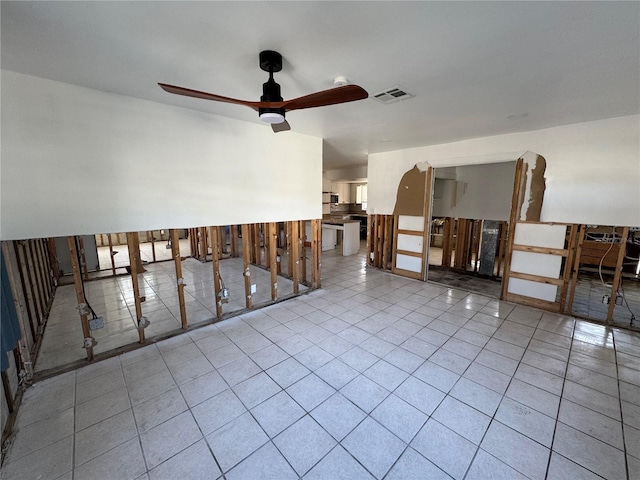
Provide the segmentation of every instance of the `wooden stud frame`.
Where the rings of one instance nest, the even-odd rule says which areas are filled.
[[[321,235],[321,220],[317,219],[313,219],[311,227],[312,235],[312,242],[311,240],[312,248],[312,288],[321,288],[321,259],[322,251],[321,246],[322,242]]]
[[[112,273],[115,277],[116,271],[114,254],[113,247],[112,234],[110,233],[106,236],[108,236],[108,241],[109,249],[111,264]]]
[[[181,323],[181,328],[186,330],[188,327],[188,319],[186,310],[184,290],[185,285],[182,270],[179,236],[178,229],[169,229],[169,234],[171,241],[171,250],[175,268],[176,274],[177,295],[178,295]]]
[[[220,272],[220,262],[221,250],[219,238],[219,227],[210,226],[210,235],[212,251],[213,284],[216,303],[216,316],[218,319],[222,318],[223,313],[222,309],[221,294],[222,290]]]
[[[278,235],[277,224],[273,222],[268,224],[269,248],[269,263],[271,286],[271,298],[275,301],[278,296],[278,288],[277,275],[278,271],[277,252],[277,239]]]
[[[292,264],[293,270],[292,280],[293,282],[293,291],[295,295],[299,294],[299,285],[300,277],[299,279],[300,264],[299,241],[299,222],[295,221],[291,222],[291,250],[290,263]]]
[[[36,334],[36,328],[34,325],[34,316],[32,312],[31,307],[32,302],[28,295],[28,291],[26,285],[25,276],[23,263],[20,254],[19,245],[19,241],[12,241],[16,258],[18,265],[18,272],[23,293],[27,315],[29,322],[30,331],[33,339],[35,341],[37,337]]]
[[[237,244],[238,230],[238,226],[236,225],[230,225],[230,233],[231,253],[230,251],[231,257],[238,257]]]
[[[251,309],[253,305],[252,301],[250,269],[251,260],[250,247],[250,226],[247,224],[242,224],[242,243],[244,268],[243,273],[245,290],[246,308]]]
[[[612,283],[610,301],[607,313],[607,317],[606,319],[607,323],[613,323],[613,315],[615,306],[615,302],[618,295],[618,290],[620,283],[625,253],[626,253],[626,244],[629,232],[629,227],[624,227],[623,230],[620,241],[620,247],[618,253],[617,264],[615,269],[614,278]]]
[[[76,245],[76,240],[74,236],[68,236],[68,243],[73,272],[77,303],[78,303],[85,348],[88,361],[92,361],[94,357],[93,348],[95,341],[92,336],[89,327],[88,316],[88,312],[86,309],[86,300],[83,291],[81,275],[81,271],[78,259],[78,251]]]
[[[127,232],[127,242],[129,253],[131,275],[134,297],[136,316],[136,324],[139,335],[139,343],[144,345],[145,339],[144,328],[140,328],[140,322],[143,316],[142,312],[140,291],[138,277],[138,267],[140,260],[140,254],[137,245],[136,237],[138,236],[138,232]]]

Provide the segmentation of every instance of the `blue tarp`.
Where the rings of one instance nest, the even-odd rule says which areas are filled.
[[[4,371],[9,367],[9,363],[7,353],[14,350],[18,341],[21,337],[21,334],[16,310],[3,254],[0,249],[1,277],[1,294],[0,298],[1,302],[0,319],[0,371]]]

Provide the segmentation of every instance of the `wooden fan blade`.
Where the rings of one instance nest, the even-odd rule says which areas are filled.
[[[274,133],[276,133],[284,131],[288,131],[291,129],[289,124],[285,119],[283,122],[275,124],[271,124]]]
[[[301,97],[283,102],[282,107],[288,110],[292,110],[310,108],[344,103],[368,98],[368,94],[362,87],[355,85],[346,85],[314,93]]]
[[[190,97],[198,98],[207,100],[244,105],[256,109],[262,107],[268,107],[272,104],[268,102],[258,102],[241,100],[210,93],[199,91],[177,86],[160,83],[158,84],[161,88],[169,93]]]

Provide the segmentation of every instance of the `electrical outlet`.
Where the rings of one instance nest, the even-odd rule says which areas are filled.
[[[257,292],[257,286],[256,284],[252,284],[251,287],[251,294],[253,294]]]
[[[623,296],[619,295],[617,297],[616,295],[615,304],[618,305],[622,305],[624,300]]]
[[[603,295],[602,299],[602,303],[605,305],[609,305],[610,301],[610,296],[608,295]]]
[[[89,329],[91,330],[95,330],[100,329],[104,327],[104,320],[101,316],[96,318],[92,319],[89,320]]]

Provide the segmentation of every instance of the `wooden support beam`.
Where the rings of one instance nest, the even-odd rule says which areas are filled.
[[[392,231],[393,215],[386,215],[384,220],[383,231],[384,231],[382,249],[382,268],[386,270],[390,269],[390,265],[392,246],[393,237],[392,236]]]
[[[157,262],[156,256],[155,243],[155,239],[153,231],[148,231],[147,234],[149,240],[150,240],[152,251],[152,258],[153,262]]]
[[[24,316],[25,312],[21,304],[21,297],[17,282],[19,277],[15,271],[14,265],[9,247],[9,242],[2,242],[2,249],[10,287],[21,333],[22,340],[23,344],[28,344],[28,341],[26,325],[28,325],[32,340],[31,344],[35,343],[35,331],[30,319],[25,320]],[[17,359],[22,360],[23,353],[20,349],[20,343],[14,351],[16,353]],[[29,352],[26,348],[24,353],[29,357]]]
[[[76,238],[73,236],[68,236],[68,243],[73,273],[77,304],[78,304],[82,330],[84,339],[83,343],[86,353],[88,361],[92,361],[94,356],[93,348],[96,343],[91,334],[89,326],[88,316],[89,312],[87,307],[83,289],[80,263],[78,259],[79,255],[76,243]]]
[[[291,277],[293,276],[294,265],[294,261],[292,251],[292,223],[293,222],[289,221],[285,223],[285,234],[286,242],[287,262],[287,266],[288,276]]]
[[[28,243],[31,261],[34,277],[36,280],[36,291],[39,305],[42,313],[43,321],[47,313],[47,304],[45,298],[43,280],[42,282],[41,269],[38,260],[33,240],[28,240],[27,243]]]
[[[373,265],[372,257],[371,253],[373,252],[372,233],[372,221],[373,215],[367,215],[367,254],[366,261],[367,265]]]
[[[322,252],[322,220],[311,220],[311,288],[320,288],[321,282],[321,276],[322,272],[321,268]]]
[[[33,276],[29,258],[28,241],[24,240],[25,241],[16,241],[22,253],[21,262],[21,267],[24,272],[26,272],[26,283],[29,288],[28,292],[30,301],[33,306],[33,311],[38,326],[41,326],[44,322],[44,314],[38,301],[36,290],[36,282]]]
[[[523,194],[523,188],[524,160],[521,158],[517,160],[514,178],[514,186],[512,196],[510,215],[508,230],[506,247],[501,289],[501,299],[505,299],[507,295],[509,276],[516,223],[520,217],[521,209],[521,203],[519,200]]]
[[[36,240],[36,251],[38,259],[39,267],[41,274],[43,282],[45,301],[48,308],[51,297],[51,284],[48,265],[47,266],[46,257],[43,246],[44,240],[41,238]]]
[[[135,321],[139,335],[139,343],[144,345],[145,339],[144,328],[141,328],[141,320],[143,316],[142,312],[140,291],[138,278],[140,259],[139,249],[137,247],[136,237],[138,237],[138,232],[127,232],[127,242],[129,254],[130,266],[130,271],[133,289],[136,315]]]
[[[476,272],[478,271],[479,256],[483,225],[483,220],[476,220],[474,223],[474,233],[473,237],[474,241],[472,254],[473,258],[473,271]]]
[[[611,289],[610,303],[609,303],[606,321],[609,323],[613,323],[613,316],[616,299],[618,296],[618,291],[620,284],[624,259],[626,251],[626,244],[629,232],[629,227],[624,227],[620,240],[620,245],[618,253],[618,257]],[[615,237],[611,241],[615,241]]]
[[[216,316],[218,319],[222,318],[222,290],[220,272],[220,266],[221,246],[219,240],[219,228],[211,225],[210,232],[212,255],[213,281],[214,292],[216,303]]]
[[[115,259],[114,257],[115,255],[113,249],[113,247],[112,236],[110,232],[108,235],[108,239],[109,251],[111,263],[112,275],[116,275]]]
[[[57,285],[59,281],[60,275],[59,267],[57,259],[57,253],[54,239],[49,237],[48,242],[49,259],[53,275],[55,281],[55,285]]]
[[[307,272],[306,241],[306,221],[302,220],[299,223],[299,251],[301,266],[300,280],[304,283],[308,282],[307,281]]]
[[[169,229],[169,233],[171,246],[171,251],[175,267],[177,292],[180,312],[181,328],[186,330],[188,326],[188,321],[185,302],[184,288],[185,286],[182,270],[182,259],[180,251],[179,233],[177,229]]]
[[[451,260],[453,243],[454,229],[454,224],[455,220],[450,217],[446,217],[444,221],[443,228],[443,238],[442,261],[442,266],[449,268],[451,267]]]
[[[580,225],[578,235],[578,242],[577,247],[575,253],[573,265],[573,272],[569,294],[568,304],[566,308],[562,304],[561,307],[563,310],[567,309],[569,314],[573,314],[573,303],[578,280],[579,267],[581,259],[581,254],[587,228],[587,225]]]
[[[206,262],[208,253],[208,246],[207,231],[206,227],[199,227],[199,242],[200,240],[199,249],[199,260],[202,262]]]
[[[271,285],[271,298],[275,301],[278,296],[278,291],[277,272],[278,268],[277,255],[277,242],[278,232],[277,223],[273,222],[268,224],[269,248],[269,262]]]
[[[18,267],[18,274],[20,281],[26,309],[31,334],[35,343],[36,337],[36,329],[34,323],[34,319],[33,314],[31,308],[31,301],[29,300],[26,286],[24,268],[19,249],[17,240],[10,243],[14,244],[13,245]],[[9,257],[6,254],[5,257]]]
[[[568,254],[564,263],[563,272],[563,284],[561,289],[561,293],[559,301],[560,307],[560,312],[564,312],[565,310],[566,299],[569,286],[572,269],[573,261],[576,249],[576,241],[578,226],[574,224],[569,227],[569,233],[566,248],[567,246]]]
[[[253,305],[252,303],[250,263],[251,263],[250,250],[250,226],[247,224],[242,224],[242,240],[243,258],[244,268],[243,273],[245,290],[246,308],[251,309]]]
[[[495,275],[500,276],[502,275],[501,270],[502,264],[504,260],[505,250],[506,249],[508,225],[506,221],[501,221],[499,227],[499,245],[498,252],[496,260],[495,269]]]
[[[238,257],[237,244],[238,230],[238,226],[236,225],[230,225],[230,233],[231,253],[231,257]]]
[[[199,244],[198,235],[198,230],[199,229],[195,228],[188,229],[189,235],[191,255],[192,258],[199,259],[199,255],[198,248]]]
[[[295,295],[299,294],[299,266],[300,262],[299,243],[299,224],[296,220],[291,223],[292,250],[291,253],[290,260],[293,265],[293,273],[292,277],[293,285],[293,291]]]
[[[14,404],[14,397],[11,388],[9,377],[6,370],[0,373],[2,381],[3,389],[7,405],[8,412],[13,413],[15,409]]]
[[[84,245],[84,240],[83,236],[78,236],[79,248],[80,248],[81,262],[82,271],[84,280],[87,281],[89,280],[88,271],[88,267],[86,259],[86,255]]]

